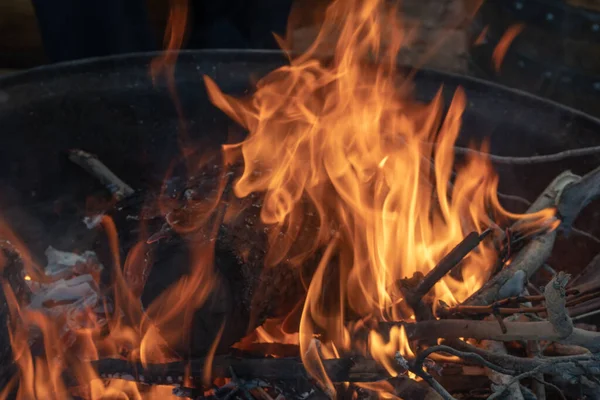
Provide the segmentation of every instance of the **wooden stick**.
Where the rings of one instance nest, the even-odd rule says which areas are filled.
[[[456,266],[475,248],[485,239],[491,231],[487,230],[480,234],[473,232],[469,234],[456,246],[425,276],[413,291],[408,285],[401,283],[406,300],[409,305],[413,310],[418,321],[430,319],[434,318],[430,307],[423,303],[423,297],[448,273]]]
[[[131,363],[126,360],[116,359],[101,359],[90,363],[101,379],[119,379],[130,380],[146,384],[181,385],[188,370],[190,380],[200,384],[206,365],[206,359],[196,359],[189,362],[175,362],[164,364],[149,364],[144,367],[141,363]],[[303,365],[300,358],[236,358],[228,356],[216,356],[212,361],[212,377],[231,378],[232,369],[238,378],[249,380],[259,378],[267,380],[286,380],[311,379]],[[374,360],[359,357],[354,358],[327,359],[323,361],[324,368],[332,382],[373,382],[391,377],[384,368]],[[68,386],[79,386],[87,382],[78,382],[73,376],[65,376],[65,380]]]
[[[551,231],[535,238],[528,243],[513,259],[510,265],[502,270],[491,279],[481,288],[466,300],[462,305],[487,305],[495,301],[499,300],[499,295],[506,283],[512,283],[511,280],[515,275],[524,273],[523,284],[540,268],[550,255],[552,251],[556,237],[556,231]],[[580,177],[567,171],[556,177],[538,198],[529,208],[528,213],[533,213],[555,205],[560,196],[561,191],[567,186],[573,182],[579,181]],[[518,228],[519,223],[518,221],[512,226]],[[519,282],[517,282],[515,291],[519,289]],[[511,294],[517,296],[520,292]]]
[[[547,306],[525,307],[500,307],[501,305],[510,304],[507,300],[518,299],[519,304],[532,301],[543,301],[543,296],[525,296],[523,297],[516,297],[500,300],[488,306],[467,306],[459,305],[452,307],[438,309],[438,315],[447,317],[451,315],[464,314],[479,315],[492,314],[509,315],[519,313],[535,313],[546,312]],[[572,297],[566,301],[566,307],[573,307],[587,302],[593,300],[597,300],[600,295],[600,288],[592,292]]]
[[[449,319],[443,320],[422,321],[417,323],[393,322],[380,322],[377,331],[385,337],[394,326],[404,326],[409,340],[426,340],[442,338],[446,339],[469,338],[481,340],[514,341],[539,340],[557,341],[564,344],[578,345],[586,348],[592,352],[600,352],[600,333],[574,328],[571,334],[565,338],[555,331],[553,325],[547,321],[523,322],[505,322],[507,333],[503,333],[501,328],[496,321],[487,321]]]
[[[537,400],[547,400],[546,392],[546,388],[543,382],[544,381],[544,377],[543,373],[538,373],[534,378],[531,385],[534,393]],[[539,341],[527,341],[527,356],[534,358],[539,358],[542,354],[542,350]]]
[[[422,365],[425,359],[434,353],[441,352],[456,356],[465,360],[487,367],[504,374],[513,375],[522,373],[541,366],[544,373],[556,376],[567,376],[600,375],[600,361],[594,356],[590,354],[586,354],[554,357],[547,357],[536,359],[530,358],[518,357],[506,354],[500,354],[476,347],[461,340],[448,340],[442,345],[433,346],[418,354],[412,365]]]
[[[510,375],[501,373],[490,368],[486,368],[486,374],[493,383],[492,387],[497,386],[495,387],[502,386],[500,387],[508,386],[509,398],[516,400],[524,400],[524,398],[518,383],[512,383],[509,387],[508,385],[512,378]],[[507,350],[503,342],[485,340],[481,342],[481,347],[488,351],[500,354],[507,354]]]
[[[74,149],[69,151],[69,159],[73,162],[81,167],[97,179],[114,195],[117,200],[120,200],[132,195],[134,191],[129,185],[124,182],[117,176],[94,155],[79,149]]]
[[[438,282],[467,256],[472,250],[476,248],[491,231],[486,229],[481,235],[476,232],[472,232],[468,235],[441,260],[424,278],[414,292],[415,300],[420,301],[422,297],[430,291],[437,282]]]

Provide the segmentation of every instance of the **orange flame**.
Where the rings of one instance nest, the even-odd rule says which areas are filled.
[[[500,225],[525,217],[507,212],[499,204],[496,194],[498,180],[488,159],[482,155],[472,155],[461,163],[455,163],[454,145],[460,132],[467,97],[461,89],[457,90],[444,118],[441,92],[428,104],[418,104],[409,98],[409,82],[399,76],[396,66],[396,55],[406,36],[393,10],[382,0],[336,0],[329,7],[317,39],[307,52],[262,79],[251,99],[237,99],[223,93],[209,77],[204,78],[212,102],[250,132],[246,140],[235,145],[223,146],[226,159],[243,158],[245,169],[233,188],[237,196],[244,197],[256,192],[265,194],[260,219],[274,228],[266,265],[275,265],[287,259],[298,265],[318,249],[327,248],[308,288],[300,329],[300,342],[303,359],[308,370],[325,387],[332,388],[320,362],[314,336],[324,334],[340,349],[348,349],[349,334],[344,322],[346,309],[359,316],[375,315],[380,319],[407,320],[413,312],[404,305],[397,284],[399,280],[416,272],[427,273],[470,231],[481,232],[495,223]],[[463,300],[482,285],[497,257],[495,246],[486,241],[464,259],[460,268],[463,277],[446,276],[433,290],[435,298],[451,303]],[[306,203],[300,199],[308,199],[320,217],[320,228],[309,242],[300,238]],[[409,351],[397,337],[387,345],[371,346],[370,353],[385,365],[392,351]],[[531,230],[548,229],[553,210],[526,217]],[[320,46],[331,45],[331,37],[337,38],[332,62],[318,60]],[[338,276],[340,280],[332,283],[331,276]],[[488,149],[485,143],[479,147],[484,152]]]
[[[190,274],[165,291],[143,312],[137,291],[139,287],[132,274],[144,274],[138,266],[145,244],[138,244],[132,248],[125,261],[125,276],[121,270],[121,260],[117,228],[111,217],[103,216],[101,224],[107,236],[114,266],[113,292],[115,313],[105,309],[106,326],[91,309],[82,312],[77,321],[83,326],[79,329],[65,329],[65,320],[69,315],[48,314],[19,303],[8,281],[2,283],[10,314],[10,336],[14,359],[19,370],[18,374],[0,394],[0,399],[6,399],[17,382],[17,400],[67,398],[74,390],[83,397],[95,400],[111,398],[143,399],[175,399],[168,387],[157,386],[142,395],[135,382],[119,379],[103,381],[89,363],[102,357],[120,358],[126,353],[132,360],[141,360],[143,364],[173,361],[172,345],[185,343],[185,337],[190,331],[191,316],[195,310],[203,304],[217,283],[212,267],[214,241],[210,240],[203,246],[193,246],[191,253],[192,266]],[[19,246],[19,254],[26,263],[31,259],[26,249],[14,234],[3,231],[4,237],[8,237]],[[44,344],[44,352],[38,356],[32,353],[29,342],[32,337]],[[68,390],[63,381],[65,371],[81,385],[76,388]],[[223,325],[213,345],[213,354],[223,329]],[[35,279],[27,274],[23,279],[30,282]]]
[[[164,46],[167,51],[152,61],[150,69],[151,75],[153,79],[157,78],[159,74],[164,74],[164,76],[174,79],[174,73],[175,62],[177,58],[177,51],[181,49],[183,44],[187,27],[189,0],[170,0],[169,16],[167,21],[167,25],[164,36]]]
[[[166,83],[179,118],[179,144],[182,151],[185,155],[189,140],[187,124],[185,118],[182,105],[177,92],[175,77],[175,68],[177,59],[179,52],[183,45],[188,26],[189,0],[169,0],[169,15],[164,36],[164,46],[165,52],[151,61],[150,68],[150,74],[155,85],[160,77],[166,78]]]
[[[224,94],[208,76],[204,80],[213,103],[250,132],[243,142],[223,147],[226,164],[241,156],[245,169],[233,187],[238,198],[261,192],[264,196],[260,219],[271,228],[266,267],[287,263],[302,269],[307,258],[322,255],[315,272],[309,268],[307,288],[297,335],[282,331],[277,338],[266,329],[257,329],[258,340],[299,342],[304,366],[326,392],[335,397],[335,388],[325,370],[322,359],[335,358],[355,345],[381,363],[391,375],[398,375],[396,355],[414,357],[403,327],[392,329],[388,343],[372,331],[368,345],[352,343],[351,333],[366,321],[415,319],[414,312],[405,303],[397,282],[408,276],[428,272],[471,231],[481,232],[493,224],[504,226],[516,219],[527,233],[555,227],[552,209],[524,217],[502,209],[496,195],[498,180],[487,157],[473,153],[457,164],[453,149],[461,129],[461,118],[467,103],[464,91],[457,90],[445,114],[441,91],[427,104],[417,103],[410,98],[410,81],[399,76],[395,58],[406,37],[395,11],[383,0],[335,0],[329,7],[317,39],[307,52],[260,80],[251,99],[241,100]],[[198,202],[188,199],[182,208],[165,199],[157,204],[170,230],[190,237],[190,272],[162,293],[144,310],[139,297],[152,261],[145,260],[152,244],[142,237],[122,261],[117,227],[107,215],[100,220],[112,254],[114,312],[105,309],[104,321],[88,308],[81,314],[86,326],[75,331],[62,329],[64,316],[52,317],[19,303],[9,284],[2,282],[10,311],[11,345],[19,371],[17,400],[66,398],[67,390],[61,376],[65,371],[72,374],[87,398],[143,398],[135,383],[117,379],[106,382],[100,379],[89,362],[104,357],[123,357],[147,364],[179,358],[174,349],[187,341],[194,311],[205,303],[220,281],[214,267],[214,242],[219,224],[230,219],[220,201],[227,183],[223,178],[213,197]],[[481,286],[498,256],[491,241],[484,241],[461,262],[456,275],[447,276],[433,288],[431,296],[451,304],[463,300]],[[187,15],[187,0],[173,0],[166,37],[168,49],[178,49],[182,43]],[[8,240],[24,261],[26,280],[44,282],[42,269],[33,264],[25,246],[0,219],[0,239]],[[176,103],[173,69],[176,53],[166,53],[152,64],[153,76],[165,71]],[[204,379],[207,384],[210,378],[210,367],[225,327],[225,320],[209,350]],[[306,233],[301,227],[309,211],[319,216],[319,230]],[[33,354],[27,341],[31,334],[41,336],[45,347],[42,355]],[[336,53],[330,63],[318,59],[320,47],[333,44]],[[144,399],[168,398],[167,388],[157,386]],[[393,398],[386,385],[365,385]],[[189,152],[184,152],[188,169],[195,167]],[[513,38],[521,30],[513,28]],[[504,39],[506,49],[512,39]],[[486,152],[486,142],[478,147]],[[204,238],[194,242],[195,234]],[[9,388],[0,397],[8,396]]]
[[[377,332],[373,331],[370,332],[369,342],[370,346],[369,350],[374,359],[378,361],[381,365],[385,367],[389,374],[394,377],[398,375],[398,368],[395,358],[397,353],[406,358],[415,356],[409,345],[404,326],[399,327],[395,326],[390,331],[390,339],[387,344]]]
[[[511,26],[507,29],[494,49],[492,56],[492,58],[496,72],[500,72],[500,68],[506,54],[512,43],[518,35],[522,32],[524,28],[524,24],[516,24]]]

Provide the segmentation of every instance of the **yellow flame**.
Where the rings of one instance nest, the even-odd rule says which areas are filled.
[[[332,397],[336,391],[324,368],[323,359],[339,357],[353,346],[377,359],[394,377],[398,372],[396,353],[408,358],[414,357],[403,327],[392,329],[387,343],[375,331],[369,334],[369,343],[353,343],[350,332],[382,320],[415,320],[414,312],[404,302],[397,282],[418,272],[426,274],[471,231],[482,232],[493,222],[501,227],[520,219],[519,227],[525,234],[557,227],[550,209],[526,217],[503,210],[496,196],[498,179],[487,157],[473,153],[458,163],[453,152],[467,102],[464,90],[458,89],[446,110],[441,91],[428,103],[418,103],[411,98],[411,82],[397,73],[397,53],[408,37],[398,19],[397,10],[384,0],[334,0],[327,10],[322,27],[313,45],[303,54],[263,78],[250,98],[238,99],[223,93],[209,77],[204,78],[211,101],[250,133],[241,143],[224,146],[224,160],[228,165],[241,158],[245,168],[234,186],[235,196],[244,197],[257,192],[264,196],[260,219],[269,227],[269,247],[265,267],[287,264],[306,269],[301,276],[310,276],[297,335],[282,332],[276,337],[264,329],[255,331],[259,339],[299,342],[304,367]],[[61,399],[70,396],[61,376],[66,370],[76,378],[88,398],[143,398],[136,384],[122,380],[101,381],[89,361],[105,357],[125,357],[145,364],[176,359],[172,347],[186,343],[195,309],[204,304],[220,281],[214,269],[214,239],[221,222],[226,223],[237,210],[233,205],[226,212],[220,202],[227,181],[223,178],[210,198],[179,207],[166,199],[155,205],[163,214],[170,229],[182,235],[203,235],[190,249],[190,272],[143,310],[140,299],[147,272],[148,237],[142,237],[122,261],[117,226],[108,215],[100,220],[112,253],[114,313],[106,312],[107,324],[103,324],[91,309],[85,311],[86,329],[64,332],[62,321],[21,305],[7,282],[2,282],[10,312],[10,340],[19,374],[0,395],[3,400],[17,383],[17,400]],[[432,289],[431,298],[451,304],[463,300],[484,283],[498,255],[491,241],[485,241],[462,261],[456,274],[444,278]],[[182,123],[182,147],[188,173],[199,165],[192,160],[183,114],[175,92],[174,65],[177,54],[172,51],[156,59],[151,68],[155,78],[165,72]],[[23,259],[26,281],[45,282],[43,269],[34,264],[24,244],[0,218],[0,244],[13,246]],[[177,50],[183,42],[188,9],[188,0],[173,0],[166,38],[168,49]],[[27,339],[33,331],[42,332],[45,354],[33,356]],[[512,28],[494,54],[497,65],[520,28]],[[225,326],[224,322],[210,349],[204,382],[210,381],[210,365]],[[149,400],[169,397],[168,388],[157,387],[143,397]],[[319,229],[302,229],[308,214],[317,214]],[[331,61],[322,61],[318,56],[329,45],[335,50]],[[393,398],[388,386],[370,385],[385,398]],[[317,270],[303,262],[320,254]],[[6,267],[6,255],[0,250],[0,268]],[[472,146],[486,153],[488,144]]]

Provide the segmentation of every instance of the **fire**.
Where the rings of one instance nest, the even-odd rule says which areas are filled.
[[[524,24],[516,24],[509,27],[503,35],[493,51],[492,58],[496,72],[500,72],[500,68],[503,60],[510,46],[517,36],[522,32],[524,28]]]
[[[251,99],[238,99],[223,93],[209,77],[204,79],[212,102],[250,132],[247,139],[238,144],[224,146],[224,152],[229,160],[243,158],[245,170],[234,186],[236,196],[244,197],[254,193],[264,193],[261,220],[275,227],[266,264],[273,266],[290,259],[301,268],[304,260],[318,249],[326,250],[308,288],[300,329],[301,354],[308,370],[325,387],[332,387],[322,367],[314,336],[325,332],[337,349],[347,350],[350,343],[345,315],[374,316],[380,320],[408,320],[413,312],[404,302],[397,282],[418,272],[426,274],[471,231],[481,232],[490,226],[505,225],[511,220],[524,218],[505,211],[496,198],[498,179],[485,155],[487,144],[478,145],[481,152],[456,162],[454,146],[461,128],[461,117],[466,105],[465,92],[457,90],[445,115],[441,92],[428,104],[418,104],[410,98],[410,81],[402,78],[396,69],[396,56],[406,36],[397,18],[397,10],[380,0],[337,0],[330,6],[317,39],[305,54],[290,59],[290,64],[274,71],[260,81]],[[461,301],[478,289],[487,278],[498,254],[488,239],[462,261],[459,275],[449,275],[434,287],[434,297],[451,304]],[[390,357],[399,351],[410,356],[410,347],[400,331],[386,344],[375,334],[371,335],[370,353],[393,373]],[[308,199],[320,218],[320,228],[309,243],[300,239],[298,226],[307,210],[304,199]],[[539,229],[542,221],[553,216],[553,211],[546,210],[528,219],[531,230]],[[331,37],[336,38],[332,62],[321,61],[318,56],[320,49],[331,44]],[[334,285],[330,280],[332,275],[340,278]]]
[[[457,89],[446,113],[441,91],[426,105],[411,100],[410,81],[397,73],[396,56],[406,36],[398,20],[396,10],[383,0],[335,0],[329,8],[318,38],[305,54],[290,58],[290,63],[262,78],[250,99],[238,99],[223,93],[209,77],[203,78],[213,103],[250,132],[242,142],[224,147],[225,161],[243,160],[244,171],[234,184],[235,195],[242,198],[254,193],[262,193],[261,220],[272,228],[265,268],[287,263],[302,269],[307,258],[322,255],[308,285],[297,332],[284,332],[281,326],[257,328],[257,341],[299,344],[304,367],[332,396],[336,392],[321,361],[354,349],[353,334],[364,321],[415,321],[415,312],[406,303],[398,281],[417,273],[426,274],[469,233],[520,220],[528,233],[547,228],[554,211],[546,210],[526,217],[505,211],[496,197],[498,179],[485,155],[487,144],[473,145],[482,152],[457,161],[453,152],[467,100],[464,91]],[[115,274],[112,286],[115,314],[107,309],[108,321],[87,310],[76,333],[61,330],[62,320],[23,307],[7,283],[3,284],[11,313],[11,343],[19,374],[0,396],[4,398],[17,386],[17,399],[62,399],[69,393],[62,376],[69,372],[91,399],[120,398],[142,399],[141,391],[134,383],[119,379],[102,381],[90,363],[103,357],[125,358],[145,365],[182,359],[173,348],[187,341],[193,312],[205,302],[219,281],[213,269],[214,241],[220,222],[226,223],[230,212],[219,204],[226,183],[224,179],[215,196],[176,212],[168,201],[158,204],[169,229],[189,236],[200,230],[209,239],[192,246],[190,272],[144,309],[140,297],[148,272],[153,238],[141,238],[122,261],[116,224],[107,216],[100,218],[100,225],[109,240]],[[431,291],[432,298],[451,304],[461,301],[483,285],[498,255],[491,240],[485,240]],[[398,358],[412,359],[415,355],[403,327],[393,329],[387,341],[374,331],[359,348],[383,365],[392,377],[399,374]],[[180,47],[185,28],[187,1],[174,0],[166,39],[170,50]],[[24,244],[0,221],[0,234],[22,254],[27,282],[44,282],[41,269],[33,264]],[[308,211],[319,214],[319,230],[301,238],[301,226]],[[211,361],[226,325],[224,320],[207,356],[204,383],[210,383]],[[168,53],[152,64],[154,77],[173,64],[175,53]],[[28,340],[34,330],[43,338],[44,348],[40,355],[31,351]],[[326,63],[317,57],[323,47],[332,45],[331,38],[335,38],[333,59]],[[143,398],[169,398],[168,388],[157,386]],[[380,391],[387,385],[363,385]]]
[[[390,339],[386,344],[382,337],[377,332],[373,331],[370,332],[370,346],[369,350],[374,359],[381,363],[386,369],[390,375],[394,377],[398,375],[398,367],[397,362],[395,359],[398,355],[405,358],[414,357],[414,354],[409,344],[404,327],[393,327],[390,331]]]

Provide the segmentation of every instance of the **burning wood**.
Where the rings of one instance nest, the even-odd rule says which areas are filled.
[[[440,94],[427,105],[413,102],[398,74],[395,57],[403,35],[385,1],[337,0],[330,7],[319,38],[336,37],[336,54],[330,65],[317,59],[320,43],[259,82],[250,102],[225,95],[209,77],[204,78],[212,103],[250,132],[242,143],[223,147],[222,167],[184,148],[185,177],[169,170],[160,193],[137,194],[97,158],[82,150],[71,150],[69,158],[92,174],[113,194],[115,201],[84,222],[102,237],[93,249],[46,249],[47,267],[38,268],[8,228],[2,230],[3,287],[10,313],[10,338],[18,375],[0,396],[5,399],[13,389],[19,400],[59,399],[74,395],[95,399],[111,397],[164,398],[165,385],[178,396],[197,398],[296,399],[341,397],[410,396],[451,399],[480,390],[488,399],[544,397],[556,392],[569,396],[574,383],[581,383],[592,394],[600,374],[600,332],[573,322],[599,310],[600,283],[592,267],[570,288],[567,266],[545,268],[544,289],[533,293],[528,288],[553,251],[557,236],[568,233],[580,211],[600,195],[600,168],[580,177],[567,171],[557,176],[523,215],[508,211],[498,202],[498,179],[491,161],[525,165],[590,153],[587,149],[525,160],[488,155],[486,144],[471,149],[455,148],[467,99],[460,89],[445,112]],[[453,385],[450,376],[469,373],[486,381],[485,389]],[[160,275],[162,290],[148,302],[151,270]],[[161,281],[173,273],[178,280],[170,286]],[[182,182],[180,190],[170,190],[172,182]],[[37,333],[37,343],[30,344],[31,332]],[[111,279],[100,279],[105,268]]]

